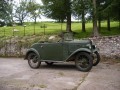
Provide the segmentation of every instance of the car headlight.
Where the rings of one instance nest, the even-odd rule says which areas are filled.
[[[93,48],[91,46],[91,44],[88,44],[86,45],[89,49]]]

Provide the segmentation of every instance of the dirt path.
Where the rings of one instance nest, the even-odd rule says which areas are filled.
[[[7,58],[0,58],[0,90],[107,90],[120,90],[120,63],[111,64],[109,63],[99,63],[95,68],[94,66],[90,72],[82,72],[78,71],[74,65],[75,64],[70,64],[66,63],[62,64],[56,64],[52,66],[47,66],[46,64],[42,63],[41,67],[38,69],[34,70],[29,67],[27,63],[28,62],[22,59],[12,58],[5,59]]]

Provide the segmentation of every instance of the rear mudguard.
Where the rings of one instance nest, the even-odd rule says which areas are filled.
[[[81,48],[79,49],[78,49],[71,54],[66,60],[67,61],[69,61],[70,58],[78,53],[82,52],[86,52],[87,53],[92,54],[92,51],[89,49],[85,48]]]
[[[29,53],[33,53],[32,52],[38,55],[38,60],[40,60],[40,56],[37,50],[33,48],[30,48],[26,53],[25,58],[23,59],[27,59]]]

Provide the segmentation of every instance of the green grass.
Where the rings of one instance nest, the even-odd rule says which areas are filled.
[[[44,28],[41,28],[41,26],[45,25],[44,24],[48,27],[45,29],[46,33],[47,34],[57,34],[61,32],[62,31],[64,31],[65,31],[66,27],[66,23],[63,23],[62,26],[62,30],[61,29],[61,23],[44,22],[43,22],[40,22],[36,24],[35,27],[35,35],[43,35],[44,31]],[[86,30],[85,34],[84,32],[81,32],[81,27],[82,27],[81,23],[72,23],[72,31],[76,32],[75,38],[83,38],[90,37],[92,33],[92,23],[86,23]],[[5,32],[5,36],[8,36],[6,37],[11,36],[9,37],[13,36],[13,29],[15,29],[19,30],[18,32],[14,32],[14,36],[19,36],[23,37],[24,35],[24,27],[22,26],[16,26],[14,27],[0,27],[0,38],[4,37],[4,30]],[[108,31],[106,25],[107,27],[107,23],[106,22],[102,22],[102,27],[100,33],[103,36],[120,35],[120,31],[118,27],[118,25],[119,27],[118,22],[111,22],[111,31]],[[25,23],[26,27],[25,28],[25,34],[26,36],[30,36],[34,34],[34,24],[32,23]]]
[[[116,35],[120,35],[119,23],[117,22],[111,22],[111,31],[108,31],[106,27],[107,25],[107,23],[102,23],[102,29],[100,33],[101,33],[101,35],[105,36]]]

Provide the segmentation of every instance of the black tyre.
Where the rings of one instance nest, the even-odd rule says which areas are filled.
[[[28,58],[28,63],[31,68],[36,69],[40,67],[41,63],[38,59],[38,55],[34,53],[31,53],[29,54],[27,60]]]
[[[49,66],[53,65],[54,62],[44,62]]]
[[[93,66],[96,66],[100,61],[100,56],[98,52],[96,51],[93,55]]]
[[[85,72],[90,71],[93,65],[93,60],[91,55],[85,52],[83,52],[79,53],[76,57],[75,62],[75,64],[78,69],[79,70]]]

